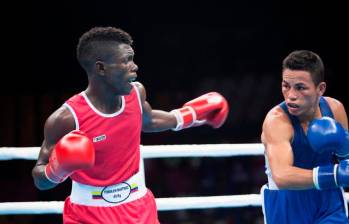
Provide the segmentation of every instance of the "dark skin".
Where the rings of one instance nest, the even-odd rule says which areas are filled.
[[[129,83],[136,79],[138,67],[133,60],[134,56],[134,52],[131,46],[127,44],[116,44],[112,47],[113,53],[103,60],[96,61],[89,67],[84,67],[89,79],[88,87],[85,92],[87,96],[96,109],[105,114],[111,114],[120,110],[121,106],[121,96],[130,94],[133,86]],[[50,155],[55,145],[63,136],[76,129],[73,115],[66,107],[62,106],[51,115],[46,121],[44,129],[44,138],[36,165],[32,170],[35,186],[41,190],[50,189],[58,185],[48,180],[45,175],[45,165],[48,163]],[[140,93],[143,112],[142,123],[142,132],[158,132],[168,130],[177,126],[177,122],[175,116],[168,112],[160,110],[154,110],[146,100],[146,91],[142,83],[136,82],[136,86]]]

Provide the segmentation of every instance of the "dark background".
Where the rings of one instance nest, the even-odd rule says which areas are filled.
[[[218,91],[229,100],[230,112],[227,122],[222,128],[215,130],[208,127],[199,127],[175,133],[170,131],[161,133],[143,134],[142,141],[143,145],[166,144],[188,144],[251,143],[260,142],[259,137],[264,116],[270,108],[282,100],[280,91],[281,61],[291,51],[299,49],[312,50],[321,56],[326,67],[327,94],[342,101],[348,111],[349,100],[346,85],[348,39],[345,35],[348,27],[348,17],[344,12],[345,7],[334,1],[325,3],[306,1],[285,1],[281,3],[269,1],[196,2],[165,1],[161,2],[74,1],[33,2],[27,5],[15,1],[2,9],[10,14],[3,17],[2,40],[2,69],[0,95],[1,104],[0,117],[1,121],[0,146],[39,146],[43,138],[43,126],[46,118],[68,98],[86,87],[87,78],[75,59],[75,47],[81,34],[94,26],[113,26],[122,28],[131,34],[134,40],[135,60],[139,67],[138,80],[145,85],[149,101],[153,108],[167,110],[179,107],[186,101],[210,91]],[[254,157],[160,159],[146,160],[146,182],[156,197],[176,197],[259,193],[259,189],[266,181],[263,157]],[[39,192],[33,185],[30,172],[36,161],[1,161],[0,166],[1,183],[0,202],[13,201],[63,201],[70,191],[70,181],[65,182],[53,190]],[[263,223],[261,208],[246,208],[233,208],[159,212],[159,218],[162,224],[180,223],[184,224],[209,223],[221,224],[244,223]],[[9,215],[0,217],[0,223],[61,223],[61,215]]]

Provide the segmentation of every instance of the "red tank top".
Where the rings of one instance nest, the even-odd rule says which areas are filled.
[[[92,139],[95,149],[95,165],[93,168],[74,172],[71,176],[72,179],[80,183],[96,186],[106,186],[118,183],[128,179],[137,172],[139,168],[140,152],[140,136],[142,124],[142,111],[140,101],[140,96],[137,88],[135,85],[130,94],[126,96],[121,96],[122,100],[122,105],[120,110],[112,114],[104,114],[98,111],[91,103],[84,92],[73,96],[64,104],[73,114],[76,124],[76,128],[86,133],[88,137]]]

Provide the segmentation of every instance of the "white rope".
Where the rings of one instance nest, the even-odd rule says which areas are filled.
[[[188,197],[166,198],[157,198],[156,200],[158,211],[178,210],[185,209],[199,209],[206,208],[229,207],[237,207],[256,206],[260,206],[261,202],[260,195],[256,194],[252,194],[248,195],[243,195],[221,196],[197,197]],[[0,214],[60,214],[63,210],[63,206],[64,202],[53,201],[49,202],[12,202],[0,203]]]
[[[187,209],[198,209],[217,208],[240,207],[257,206],[261,206],[262,200],[260,194],[250,194],[246,195],[239,195],[219,196],[197,197],[188,197],[166,198],[157,198],[156,200],[158,211],[180,210]],[[8,202],[0,203],[0,215],[11,214],[62,214],[64,202],[60,201],[51,201],[49,202]],[[349,193],[345,193],[345,197],[347,202],[349,203]]]
[[[141,153],[143,158],[159,158],[182,157],[216,157],[239,156],[262,155],[264,151],[264,148],[262,144],[257,143],[255,144],[213,144],[179,145],[157,145],[141,146]],[[38,147],[0,147],[0,160],[24,159],[29,160],[37,160],[40,148]]]
[[[0,215],[17,214],[61,214],[63,210],[64,202],[60,201],[51,201],[49,202],[8,202],[0,203]]]
[[[141,146],[141,152],[143,158],[158,158],[181,157],[218,157],[237,156],[258,155],[262,155],[264,152],[264,145],[255,143],[257,144],[205,144],[183,145],[159,145]]]
[[[38,147],[0,147],[0,160],[8,160],[17,159],[36,160],[38,157],[40,148]]]
[[[218,196],[196,197],[187,197],[165,198],[160,198],[156,199],[157,206],[159,211],[179,210],[190,209],[218,208],[237,207],[257,206],[261,206],[261,196],[257,194],[251,194],[247,195],[240,195]]]

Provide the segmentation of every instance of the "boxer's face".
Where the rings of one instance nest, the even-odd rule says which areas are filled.
[[[112,50],[115,52],[108,59],[103,62],[103,69],[100,73],[103,77],[105,84],[110,87],[113,92],[118,95],[128,95],[131,91],[133,86],[131,84],[137,77],[137,73],[138,67],[133,60],[134,56],[134,52],[131,46],[127,44],[120,44]]]
[[[299,116],[314,116],[316,109],[317,109],[319,97],[323,94],[325,85],[324,87],[322,83],[317,86],[316,87],[314,83],[309,72],[300,70],[294,70],[284,69],[282,76],[282,91],[288,110],[292,115]]]

